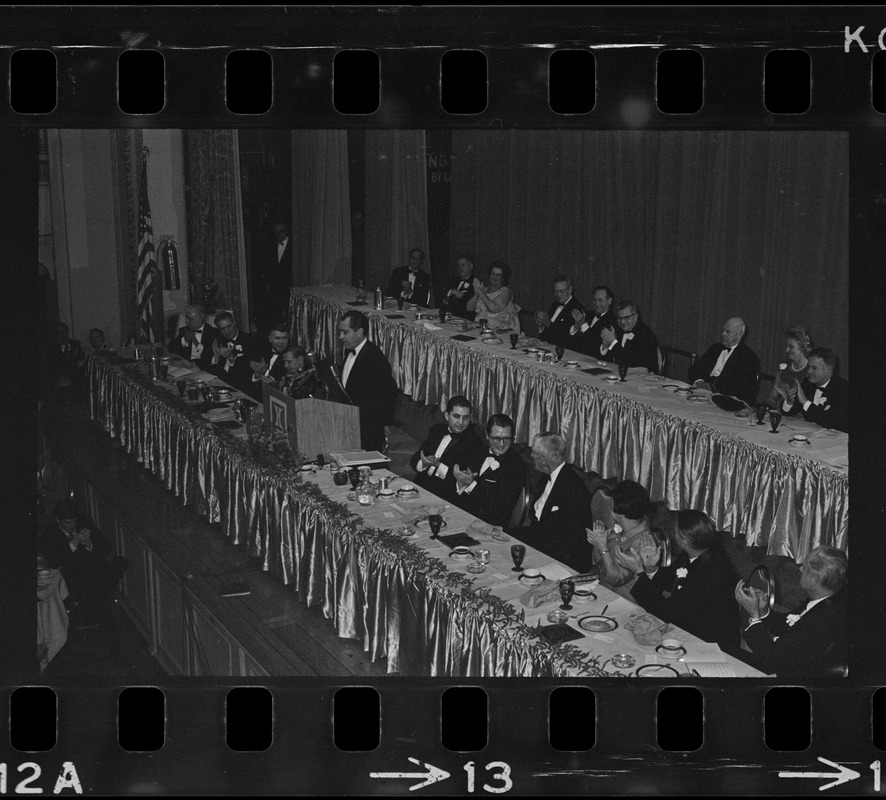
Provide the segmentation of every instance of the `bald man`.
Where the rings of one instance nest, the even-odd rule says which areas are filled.
[[[191,361],[205,371],[212,365],[213,350],[212,346],[218,335],[216,329],[209,325],[206,320],[206,315],[202,307],[198,305],[192,305],[187,308],[185,316],[186,325],[180,329],[177,335],[168,344],[169,351]]]
[[[746,323],[739,317],[733,317],[726,320],[723,324],[719,343],[712,345],[689,370],[689,381],[698,387],[711,389],[717,393],[736,397],[750,405],[756,402],[759,378],[759,357],[743,343],[746,332]]]

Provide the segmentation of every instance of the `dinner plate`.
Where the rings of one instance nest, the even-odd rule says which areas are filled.
[[[521,573],[518,580],[533,584],[539,583],[545,580],[543,572],[536,576],[527,576]]]
[[[608,632],[614,630],[618,627],[617,621],[610,617],[595,615],[590,615],[579,618],[578,623],[579,627],[588,632]]]
[[[690,402],[697,403],[709,403],[711,402],[709,398],[705,396],[699,395],[691,395],[687,398]]]
[[[601,378],[605,381],[611,382],[615,382],[619,380],[618,376],[614,375],[608,375]]]
[[[469,560],[473,558],[473,553],[469,551],[468,553],[452,551],[450,552],[449,557],[456,560],[463,560],[461,561]]]
[[[418,494],[419,493],[417,489],[413,489],[409,490],[399,489],[396,494],[401,497],[410,497]]]
[[[660,382],[666,380],[662,376],[654,374],[650,374],[643,377],[644,381],[653,383],[654,382]]]
[[[811,445],[811,441],[807,439],[805,440],[799,441],[791,439],[788,443],[794,447],[806,447]]]
[[[565,367],[564,368],[568,370],[576,370],[580,369],[578,364],[572,365],[567,364],[563,366]]]
[[[666,651],[661,644],[654,649],[656,653],[663,658],[670,660],[676,660],[685,656],[686,652],[685,646],[672,651]]]
[[[502,340],[498,338],[492,337],[491,338],[487,338],[483,339],[484,343],[489,344],[501,344]]]
[[[430,531],[430,527],[429,523],[427,519],[423,519],[416,523],[416,527],[422,530]],[[443,519],[441,526],[441,530],[447,527],[447,522]]]
[[[689,395],[692,390],[688,387],[681,387],[675,390],[675,394],[680,395]]]
[[[665,678],[680,677],[681,673],[670,665],[654,664],[647,664],[638,668],[635,673],[636,677],[656,678]]]
[[[388,495],[384,495],[378,494],[376,499],[380,502],[387,503],[393,502],[396,498],[395,494]]]
[[[679,384],[667,383],[662,384],[660,388],[667,391],[674,392],[678,389],[681,388]]]

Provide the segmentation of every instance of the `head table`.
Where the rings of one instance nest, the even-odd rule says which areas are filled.
[[[624,625],[639,609],[632,601],[596,585],[597,600],[573,608],[565,625],[582,636],[569,644],[550,644],[535,629],[560,602],[551,600],[533,608],[522,605],[530,586],[511,569],[510,546],[518,540],[496,541],[487,527],[462,510],[448,506],[428,492],[394,502],[361,506],[346,498],[350,487],[336,485],[328,468],[302,472],[264,466],[250,455],[244,425],[232,425],[226,414],[210,411],[213,423],[175,389],[174,378],[195,371],[188,362],[173,360],[168,381],[151,380],[140,364],[115,364],[103,359],[92,359],[89,364],[90,415],[182,500],[221,525],[224,535],[262,559],[263,569],[288,586],[308,605],[319,605],[340,636],[359,639],[374,660],[385,658],[389,672],[411,675],[483,677],[628,676],[647,664],[671,664],[683,676],[758,677],[761,673],[676,627],[667,634],[685,642],[685,661],[669,661],[657,654],[654,647],[637,644]],[[422,514],[427,505],[440,506],[446,525],[441,535],[467,531],[490,552],[490,562],[482,575],[469,574],[466,562],[449,557],[449,548],[432,537],[421,521],[407,537],[399,532],[406,520]],[[575,573],[528,546],[524,567],[536,567],[552,578]],[[619,624],[609,633],[585,632],[577,626],[582,615],[605,612]],[[633,667],[618,668],[611,660],[616,653],[633,656]],[[396,490],[404,481],[381,468],[374,474],[391,477]]]
[[[811,548],[824,545],[848,548],[848,434],[821,428],[798,417],[786,417],[775,434],[768,425],[748,426],[748,421],[709,402],[693,402],[662,387],[667,383],[641,370],[631,370],[625,382],[610,382],[581,370],[616,367],[567,350],[562,364],[541,363],[527,356],[522,345],[512,350],[506,333],[490,344],[482,340],[477,330],[469,330],[470,341],[457,341],[462,321],[417,320],[415,310],[398,310],[390,300],[380,312],[365,304],[356,306],[352,287],[324,286],[291,289],[290,316],[294,340],[340,362],[337,322],[345,311],[357,308],[369,317],[369,336],[388,357],[400,389],[418,402],[441,406],[451,395],[464,394],[475,404],[475,419],[482,424],[492,413],[507,413],[515,420],[517,441],[529,441],[538,431],[553,430],[566,437],[569,461],[603,475],[635,480],[647,487],[653,499],[664,500],[671,509],[703,509],[721,529],[745,536],[748,545],[765,545],[769,554],[789,557],[801,563]],[[808,436],[811,444],[797,448],[788,442],[796,433]],[[577,360],[579,368],[566,368],[567,360]]]

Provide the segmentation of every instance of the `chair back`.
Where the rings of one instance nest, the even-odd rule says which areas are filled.
[[[607,529],[611,529],[614,521],[612,515],[612,500],[607,487],[604,483],[595,492],[591,498],[591,512],[592,522],[601,521]]]
[[[661,557],[659,563],[659,567],[669,567],[672,563],[671,540],[661,528],[653,527],[650,532],[657,545],[662,548]]]
[[[529,510],[532,496],[527,486],[524,485],[514,506],[508,526],[509,529],[527,527],[529,526]]]
[[[657,361],[658,367],[657,374],[664,376],[666,372],[667,366],[667,359],[664,351],[660,344],[656,346],[657,352]]]

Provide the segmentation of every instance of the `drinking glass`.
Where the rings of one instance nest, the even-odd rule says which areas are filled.
[[[243,404],[242,400],[238,399],[233,402],[232,408],[236,421],[242,424],[244,422],[243,409]]]
[[[526,547],[521,544],[511,545],[511,556],[515,565],[512,569],[512,571],[521,572],[523,571],[522,563],[525,557]]]
[[[769,419],[771,427],[771,432],[776,433],[782,418],[782,414],[776,410],[769,410]]]
[[[169,366],[166,364],[161,364],[159,368],[160,377],[162,381],[166,381],[168,376]]]
[[[438,514],[432,514],[428,516],[428,521],[431,532],[431,538],[436,539],[441,529],[443,520],[442,515]]]
[[[404,300],[402,296],[398,295],[396,299],[397,305],[398,310],[403,310],[404,304]]]
[[[618,372],[621,383],[626,381],[626,376],[628,372],[628,365],[624,363],[618,363]]]
[[[560,362],[562,359],[566,348],[562,345],[558,345],[555,347],[556,361]]]
[[[558,607],[562,610],[572,610],[573,606],[569,603],[574,594],[575,588],[574,580],[563,580],[559,586],[559,592],[563,603]]]
[[[209,402],[211,398],[211,388],[205,384],[200,385],[200,391],[205,402]]]
[[[186,381],[182,379],[178,379],[175,383],[177,389],[179,393],[179,395],[183,397],[185,394],[187,385]]]
[[[487,318],[483,318],[479,320],[482,330],[486,330],[488,329],[487,322],[488,324],[488,320]]]
[[[519,340],[519,334],[515,333],[511,333],[509,336],[511,347],[511,349],[515,349]]]
[[[187,386],[187,392],[188,400],[194,402],[199,401],[200,390],[199,386],[195,384],[191,384]]]
[[[758,425],[762,425],[765,423],[763,421],[768,411],[768,407],[764,404],[759,404],[755,406],[755,413],[757,421],[756,424]]]
[[[333,473],[333,480],[335,485],[342,486],[348,483],[348,474],[342,471],[338,471]]]
[[[357,486],[361,481],[361,475],[360,471],[356,467],[352,467],[348,472],[348,478],[350,481],[353,490],[356,491]]]

